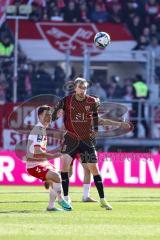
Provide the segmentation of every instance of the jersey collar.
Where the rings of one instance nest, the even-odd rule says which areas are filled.
[[[45,126],[39,121],[37,124],[37,126],[39,126],[45,128]]]

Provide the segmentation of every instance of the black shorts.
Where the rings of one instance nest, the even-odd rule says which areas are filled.
[[[93,138],[91,138],[87,140],[79,140],[67,134],[64,136],[64,140],[61,151],[63,154],[65,153],[69,155],[73,158],[75,157],[75,155],[79,153],[81,158],[81,162],[84,163],[97,163],[97,155],[95,147],[95,139]]]

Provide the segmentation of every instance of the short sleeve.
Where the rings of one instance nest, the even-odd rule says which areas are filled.
[[[28,138],[28,140],[32,141],[33,146],[41,146],[43,142],[43,135],[42,131],[40,127],[35,127],[31,132]]]
[[[100,99],[97,97],[95,97],[95,102],[93,106],[93,112],[97,112],[99,107],[100,107]]]

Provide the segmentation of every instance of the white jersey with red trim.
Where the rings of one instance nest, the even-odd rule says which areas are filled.
[[[26,164],[27,169],[28,168],[32,168],[35,167],[39,165],[46,166],[46,164],[50,164],[48,160],[44,157],[42,162],[42,158],[39,159],[39,161],[34,161],[34,158],[38,158],[35,155],[35,148],[38,147],[40,148],[42,152],[46,152],[47,142],[46,128],[39,122],[35,125],[35,126],[30,133],[28,137],[27,152],[27,159],[29,159]],[[33,159],[33,161],[30,160]],[[47,160],[45,161],[44,161],[45,159]]]

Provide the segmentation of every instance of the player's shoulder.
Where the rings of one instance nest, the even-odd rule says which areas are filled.
[[[62,101],[67,102],[71,100],[74,95],[75,94],[70,94],[66,96],[62,99],[64,100]]]
[[[62,99],[67,99],[67,100],[72,98],[73,96],[73,94],[70,94],[66,96]]]
[[[97,103],[98,102],[99,104],[100,100],[99,97],[98,97],[94,95],[87,95],[87,101],[93,103]]]
[[[37,123],[33,128],[30,133],[30,135],[34,135],[35,136],[39,134],[43,135],[44,130],[42,126],[39,126]]]

